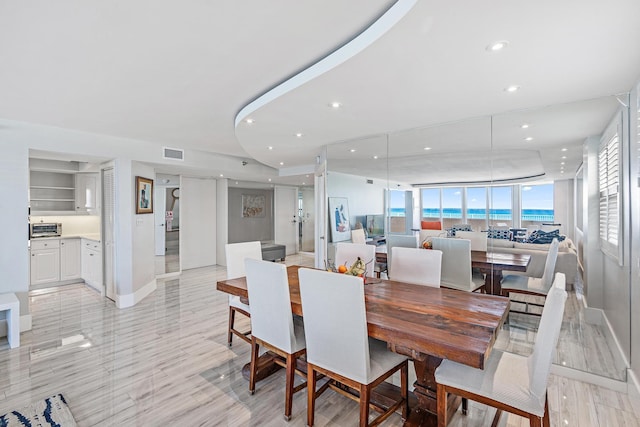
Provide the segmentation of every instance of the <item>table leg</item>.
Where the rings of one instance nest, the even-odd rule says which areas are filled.
[[[437,426],[437,400],[435,376],[435,370],[440,364],[442,359],[428,355],[421,355],[414,355],[413,360],[417,378],[414,384],[414,394],[417,399],[417,405],[411,408],[411,412],[403,426]],[[452,417],[461,403],[461,397],[452,395],[448,399],[448,420]]]
[[[485,275],[485,289],[486,293],[493,295],[501,295],[501,282],[503,277],[502,270],[498,270],[493,268],[485,270],[483,269],[479,270]]]

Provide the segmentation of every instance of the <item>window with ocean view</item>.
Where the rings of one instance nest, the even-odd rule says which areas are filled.
[[[501,186],[499,187],[491,187],[491,193],[490,191],[491,198],[490,203],[489,224],[491,226],[504,226],[513,227],[513,209],[512,186]]]
[[[462,219],[462,200],[463,188],[442,188],[442,208],[443,228],[449,228],[456,224],[460,224]]]
[[[486,187],[470,187],[466,189],[466,223],[470,224],[473,230],[486,230],[487,226],[487,191]]]
[[[554,190],[553,184],[544,184],[540,185],[521,185],[521,226],[525,227],[545,222],[552,223],[554,222],[553,194]]]
[[[422,219],[426,221],[436,221],[440,220],[441,215],[440,204],[440,188],[421,188],[422,212]]]
[[[406,191],[402,190],[389,190],[389,202],[390,232],[395,233],[404,233],[406,228]]]

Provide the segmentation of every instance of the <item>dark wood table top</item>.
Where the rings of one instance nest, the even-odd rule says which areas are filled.
[[[412,357],[417,358],[424,354],[454,361],[482,369],[495,341],[498,333],[508,314],[509,302],[507,298],[440,288],[435,288],[387,280],[367,278],[365,289],[368,329],[369,336],[385,341],[393,348],[409,352]],[[288,271],[292,309],[296,315],[302,315],[298,277],[298,266],[289,266]],[[217,289],[226,293],[243,297],[247,297],[246,279],[242,278],[218,281]]]
[[[528,265],[530,261],[531,256],[527,254],[501,253],[478,251],[471,251],[472,266],[475,267],[490,266],[496,269],[516,271],[526,271]]]

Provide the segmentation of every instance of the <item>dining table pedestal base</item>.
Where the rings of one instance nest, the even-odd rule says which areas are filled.
[[[268,377],[282,368],[282,367],[275,363],[275,359],[280,357],[274,353],[269,351],[259,356],[258,361],[258,367],[256,373],[256,382],[260,381]],[[245,380],[249,381],[251,369],[251,365],[252,364],[248,363],[243,366],[242,371],[242,375]]]

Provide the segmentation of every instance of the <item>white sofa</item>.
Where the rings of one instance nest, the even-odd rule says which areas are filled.
[[[543,273],[549,246],[548,244],[521,243],[503,239],[488,239],[488,251],[499,253],[511,253],[528,254],[532,256],[528,267],[526,273],[522,273],[505,271],[504,275],[513,274],[524,274],[534,277],[541,277]],[[561,272],[565,274],[567,285],[573,285],[577,271],[577,252],[573,242],[567,238],[559,243],[559,249],[555,272]]]

